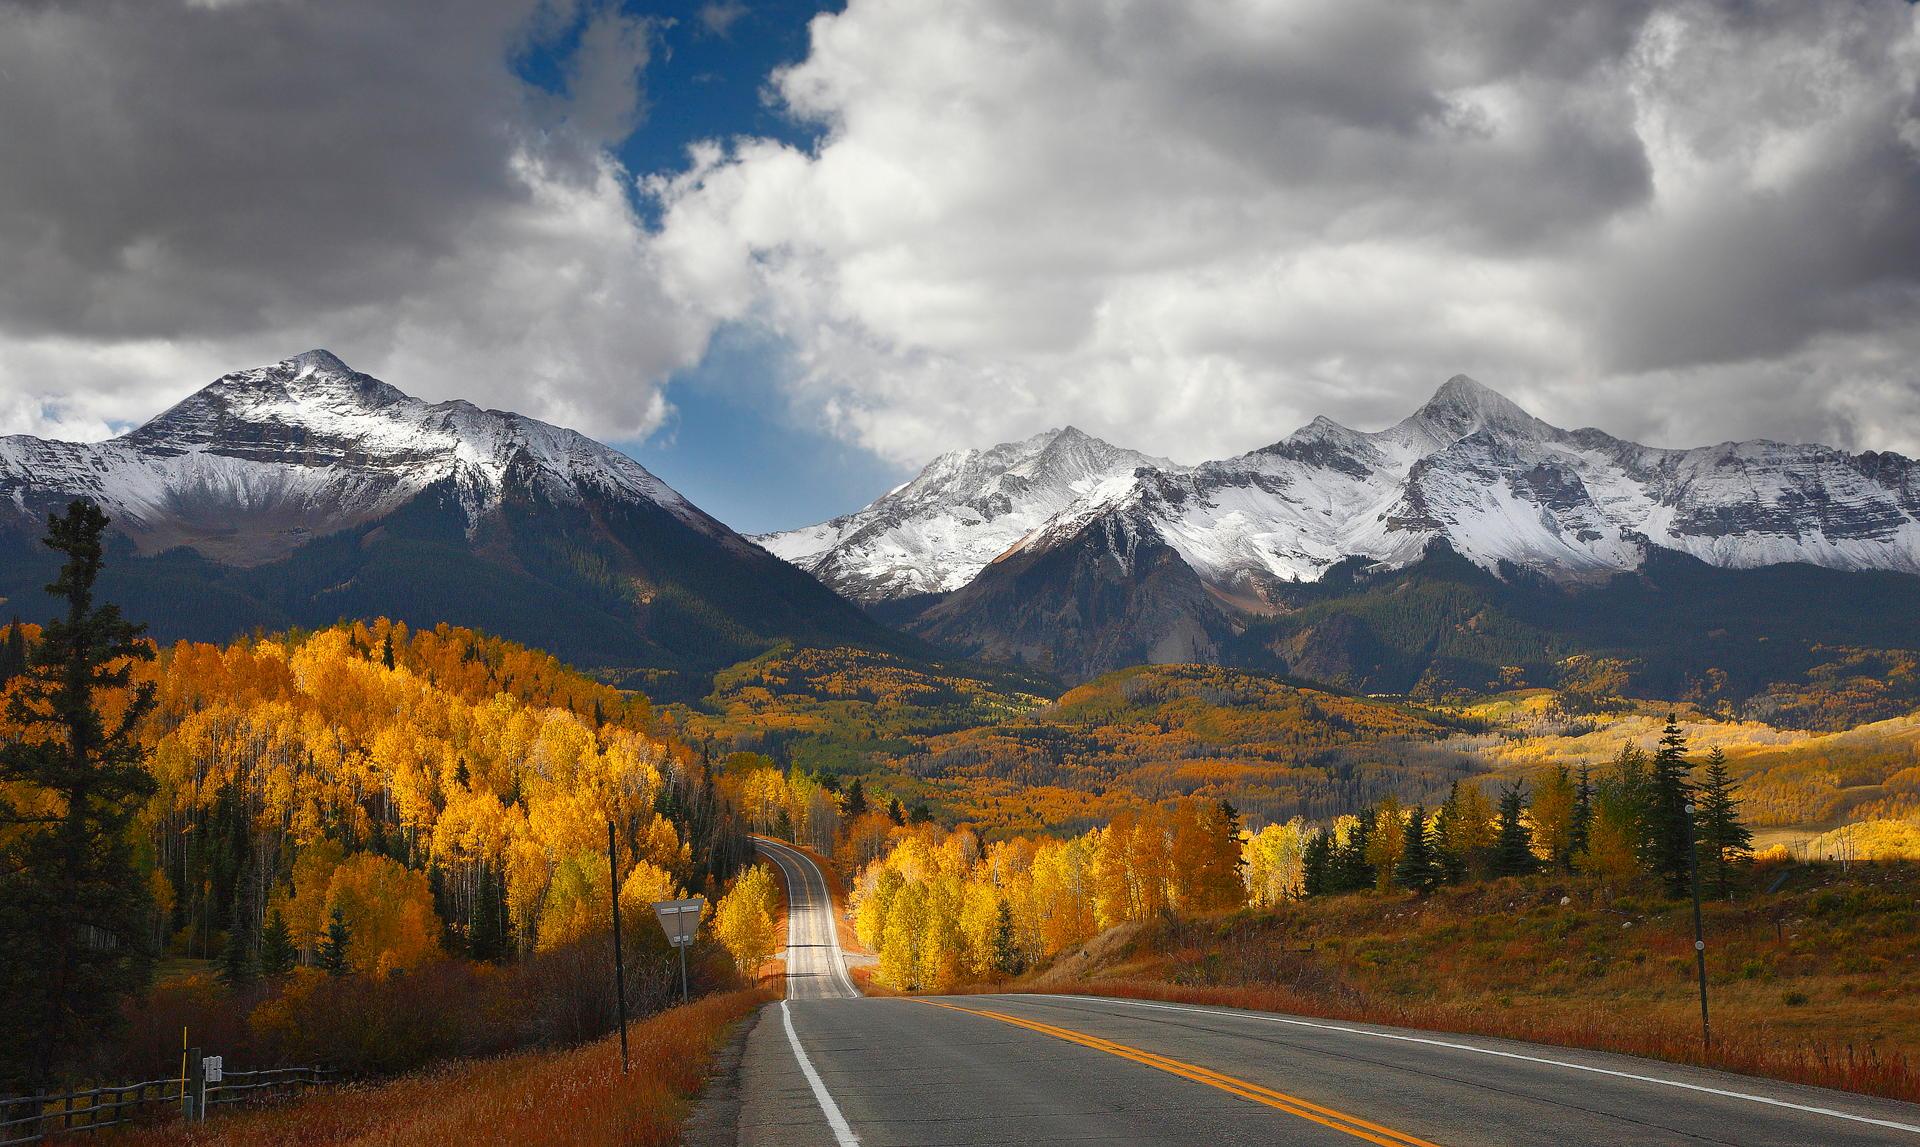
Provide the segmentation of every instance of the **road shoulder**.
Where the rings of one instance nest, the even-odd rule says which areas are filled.
[[[780,1001],[773,1001],[758,1009],[738,1024],[728,1041],[715,1055],[711,1075],[683,1129],[681,1143],[701,1147],[731,1147],[739,1141],[739,1127],[742,1102],[742,1067],[749,1038],[772,1008],[777,1008]]]

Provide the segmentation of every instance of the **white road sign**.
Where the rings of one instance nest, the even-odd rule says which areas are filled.
[[[690,946],[699,925],[705,900],[699,896],[688,899],[662,902],[657,902],[653,906],[667,938],[676,947]]]
[[[223,1056],[209,1056],[203,1058],[204,1077],[207,1083],[221,1083],[223,1076]]]

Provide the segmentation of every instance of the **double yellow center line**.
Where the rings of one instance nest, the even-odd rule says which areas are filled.
[[[1103,1052],[1227,1092],[1384,1147],[1438,1147],[1428,1141],[1316,1103],[1195,1065],[1087,1034],[998,1011],[970,1008],[939,1001],[922,999],[917,1002],[985,1018],[993,1019]]]

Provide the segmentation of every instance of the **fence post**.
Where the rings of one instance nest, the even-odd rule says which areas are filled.
[[[187,1071],[183,1088],[183,1110],[186,1121],[193,1122],[204,1119],[204,1076],[205,1070],[202,1048],[189,1048],[187,1059]]]

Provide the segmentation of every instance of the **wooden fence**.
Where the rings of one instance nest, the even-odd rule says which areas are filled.
[[[37,1143],[62,1134],[81,1132],[131,1122],[142,1117],[143,1111],[160,1118],[169,1106],[178,1112],[182,1107],[182,1079],[177,1078],[117,1086],[109,1086],[54,1095],[0,1098],[0,1147]],[[316,1066],[224,1072],[221,1081],[205,1084],[205,1101],[208,1108],[280,1096],[335,1082],[335,1073]]]

